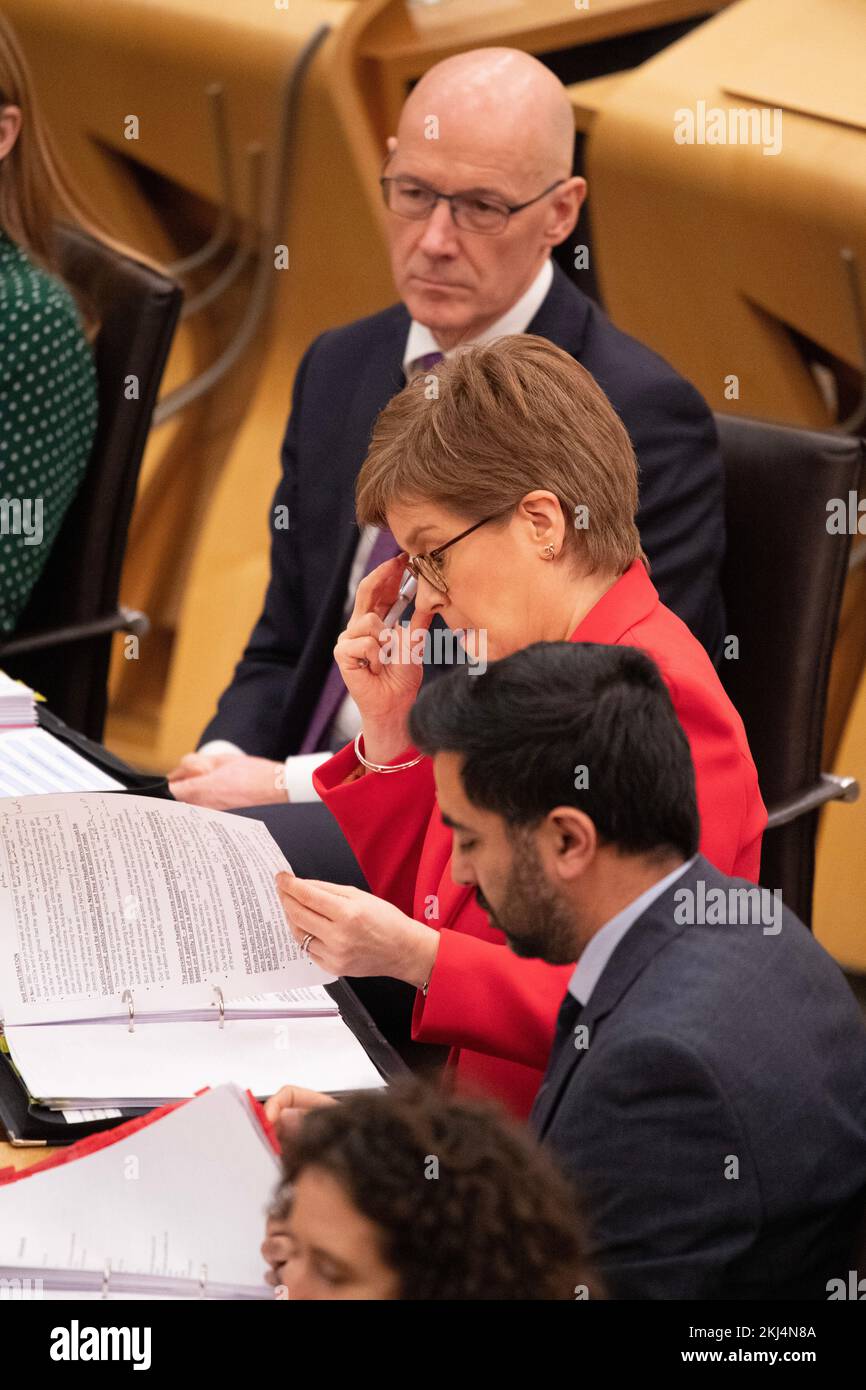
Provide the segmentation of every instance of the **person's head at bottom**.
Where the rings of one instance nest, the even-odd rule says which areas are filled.
[[[284,1145],[284,1181],[273,1206],[263,1253],[273,1268],[271,1279],[293,1300],[427,1300],[580,1299],[599,1292],[586,1271],[580,1220],[570,1183],[527,1133],[485,1103],[453,1098],[411,1081],[383,1093],[361,1093],[338,1105],[311,1111]]]
[[[410,733],[417,748],[433,757],[438,802],[443,819],[453,832],[452,874],[456,882],[475,885],[478,901],[515,954],[564,965],[577,960],[590,940],[617,912],[696,853],[700,829],[690,748],[657,665],[637,648],[586,643],[537,643],[491,665],[484,674],[456,671],[429,684],[411,710]]]

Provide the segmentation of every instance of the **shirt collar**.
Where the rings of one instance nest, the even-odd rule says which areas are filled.
[[[594,935],[585,948],[569,982],[568,991],[581,1005],[586,1005],[604,969],[617,946],[631,927],[656,899],[660,897],[674,882],[693,866],[698,856],[695,855],[652,886],[613,917]]]
[[[550,289],[553,279],[553,262],[548,258],[527,290],[501,317],[475,338],[452,349],[445,351],[443,355],[447,359],[462,348],[483,345],[503,336],[525,332],[540,308]],[[411,366],[417,359],[430,353],[442,351],[429,328],[413,319],[410,324],[403,360],[403,370],[408,380]]]

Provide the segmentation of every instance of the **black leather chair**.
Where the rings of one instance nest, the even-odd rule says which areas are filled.
[[[100,324],[93,346],[98,378],[99,418],[93,449],[83,483],[67,514],[47,562],[11,639],[0,646],[0,665],[44,694],[52,711],[71,726],[97,741],[102,737],[107,702],[107,678],[113,632],[146,632],[146,616],[118,608],[119,583],[140,467],[157,393],[181,306],[182,291],[174,281],[139,262],[118,253],[79,230],[65,227],[59,230],[63,278],[91,304]],[[137,398],[126,388],[130,377],[137,378]]]
[[[831,799],[854,800],[860,791],[855,780],[824,775],[821,762],[829,673],[852,537],[829,532],[827,502],[858,490],[864,469],[864,440],[837,434],[813,432],[729,416],[716,415],[726,476],[727,553],[721,581],[727,610],[727,632],[738,640],[738,656],[722,660],[720,676],[745,725],[770,820],[763,842],[761,884],[769,889],[781,888],[784,902],[811,927],[816,835],[819,808]]]

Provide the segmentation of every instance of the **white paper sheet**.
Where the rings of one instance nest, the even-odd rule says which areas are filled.
[[[216,1022],[142,1023],[131,1034],[123,1024],[82,1023],[15,1028],[6,1034],[13,1060],[33,1098],[66,1109],[94,1106],[132,1106],[185,1098],[208,1086],[233,1083],[264,1098],[288,1083],[326,1092],[379,1088],[385,1083],[342,1017],[323,1017],[228,1021],[221,1030]]]
[[[0,727],[29,724],[33,725],[37,721],[35,692],[23,682],[10,677],[5,671],[0,670]]]
[[[111,790],[123,790],[123,784],[95,766],[43,728],[10,729],[0,732],[0,797],[34,794]]]
[[[218,1009],[216,987],[225,998],[324,983],[334,979],[302,956],[289,930],[274,884],[275,872],[290,867],[262,822],[149,797],[87,793],[0,799],[0,1010],[6,1024],[127,1015],[126,990],[139,1017],[151,1010]]]
[[[88,1123],[113,1119],[122,1117],[120,1109],[114,1108],[83,1108],[79,1109],[65,1109],[61,1112],[68,1124]]]
[[[247,1098],[234,1087],[223,1087],[206,1094],[124,1140],[46,1172],[0,1187],[0,1273],[17,1270],[73,1270],[101,1277],[108,1266],[111,1274],[148,1275],[159,1279],[181,1279],[245,1287],[268,1296],[259,1246],[264,1235],[265,1213],[279,1175],[279,1164],[250,1108]]]

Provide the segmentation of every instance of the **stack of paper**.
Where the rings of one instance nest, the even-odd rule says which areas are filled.
[[[222,1030],[213,1022],[142,1022],[131,1035],[124,1024],[80,1023],[6,1028],[10,1055],[32,1098],[51,1109],[68,1110],[96,1108],[146,1109],[193,1095],[204,1086],[231,1083],[247,1088],[262,1099],[289,1083],[328,1093],[383,1088],[384,1080],[338,1013],[334,1016],[232,1020]]]
[[[124,790],[123,783],[107,774],[42,728],[4,728],[0,723],[0,797],[61,792],[113,790]]]
[[[36,723],[36,701],[34,691],[22,683],[10,677],[0,669],[0,728],[25,725],[32,725]]]
[[[44,1297],[273,1298],[264,1281],[264,1263],[258,1250],[264,1234],[266,1210],[279,1177],[279,1161],[250,1099],[236,1086],[222,1086],[131,1132],[113,1131],[101,1147],[77,1157],[73,1149],[64,1164],[23,1175],[0,1187],[0,1277],[5,1288],[10,1278],[26,1280]]]

